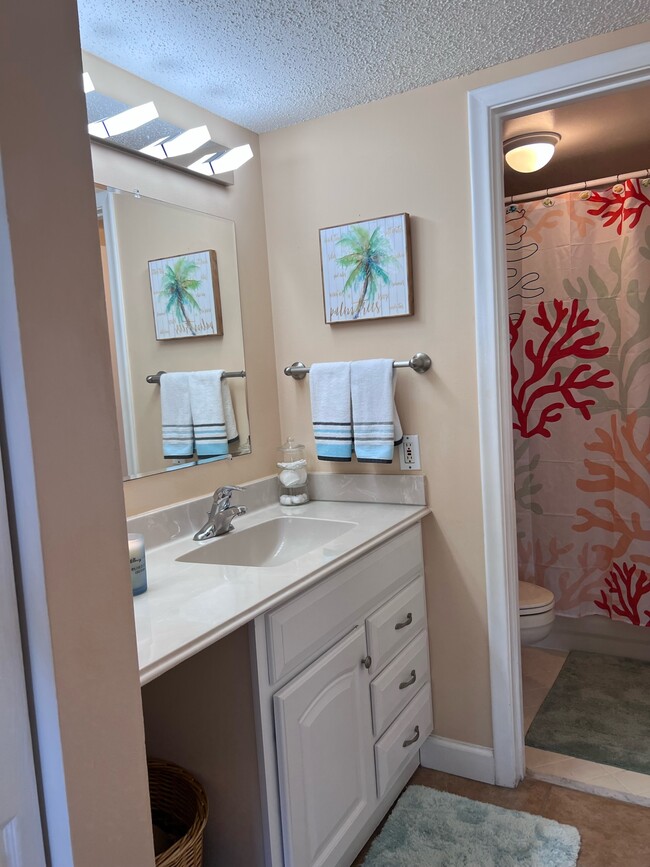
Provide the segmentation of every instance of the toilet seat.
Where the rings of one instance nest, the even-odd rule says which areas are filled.
[[[523,581],[519,581],[519,612],[521,617],[539,615],[554,609],[555,599],[553,593],[548,589],[532,583]]]

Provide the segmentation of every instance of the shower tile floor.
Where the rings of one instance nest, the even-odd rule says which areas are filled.
[[[650,776],[610,766],[526,746],[526,772],[529,777],[643,805],[650,806]],[[527,731],[559,673],[568,653],[534,647],[522,647],[524,730]]]

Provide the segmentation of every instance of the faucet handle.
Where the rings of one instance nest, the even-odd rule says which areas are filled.
[[[226,509],[230,504],[230,500],[233,492],[245,490],[241,487],[232,485],[234,486],[224,486],[217,489],[214,494],[214,502],[224,506]]]

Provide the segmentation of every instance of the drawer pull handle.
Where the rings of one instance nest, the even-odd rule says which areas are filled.
[[[412,669],[409,680],[407,680],[399,684],[399,689],[401,690],[406,688],[412,685],[416,682],[416,671]]]
[[[420,733],[419,726],[416,725],[414,731],[415,732],[413,737],[409,739],[403,740],[403,747],[405,748],[411,745],[417,741],[420,737]]]
[[[409,611],[404,621],[395,625],[395,630],[399,630],[404,628],[408,626],[412,623],[413,619],[412,615]]]
[[[372,663],[371,655],[367,655],[366,657],[361,660],[361,664],[367,669],[371,668]]]

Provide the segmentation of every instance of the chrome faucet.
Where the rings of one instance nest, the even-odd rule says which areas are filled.
[[[217,489],[214,494],[212,505],[208,514],[208,520],[193,537],[195,541],[202,541],[226,534],[232,529],[232,519],[247,512],[247,507],[242,505],[232,506],[230,502],[233,492],[245,490],[237,486],[225,486]]]

